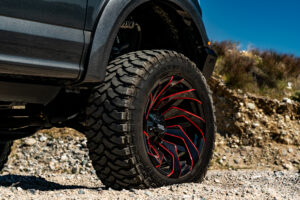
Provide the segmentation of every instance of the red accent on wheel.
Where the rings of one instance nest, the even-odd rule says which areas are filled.
[[[184,138],[180,137],[181,136],[177,136],[167,133],[164,134],[167,135],[168,135],[172,137],[176,137],[182,140],[184,143],[188,151],[191,161],[191,171],[193,167],[193,159],[189,148],[188,147],[188,146],[185,141]]]
[[[161,99],[160,100],[156,105],[155,108],[157,108],[157,107],[161,102],[174,96],[186,93],[190,92],[195,91],[195,89],[191,89],[189,90],[183,91],[172,94]]]
[[[164,115],[170,111],[170,110],[175,109],[182,111],[197,118],[201,120],[205,123],[205,120],[201,117],[190,112],[180,108],[174,106],[170,108],[169,109],[162,113],[162,115]]]
[[[161,91],[155,99],[156,100],[152,101],[153,97],[151,99],[151,103],[148,110],[146,117],[147,120],[149,116],[149,113],[152,107],[160,96],[171,83],[173,79],[173,76],[172,76],[169,82]],[[152,92],[151,95],[152,97]]]
[[[202,104],[202,102],[198,100],[193,98],[183,97],[176,97],[172,99],[175,100],[179,99],[186,100],[190,100],[198,102],[200,104]]]
[[[180,115],[178,116],[172,117],[164,120],[167,120],[165,121],[172,120],[173,119],[182,117],[186,119],[187,120],[197,128],[201,134],[203,138],[204,141],[205,139],[205,137],[203,132],[194,122],[184,115]]]
[[[180,125],[175,125],[173,126],[169,126],[166,128],[172,128],[176,127],[180,129],[192,144],[197,151],[199,155],[199,153],[198,150],[194,143],[193,143],[189,137]]]

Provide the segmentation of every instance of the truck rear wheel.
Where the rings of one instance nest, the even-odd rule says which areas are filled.
[[[0,141],[0,172],[1,172],[4,166],[8,159],[9,154],[10,154],[12,143],[12,142],[1,143]]]
[[[110,63],[108,67],[105,82],[94,90],[89,100],[89,105],[86,112],[87,116],[87,130],[88,146],[91,160],[98,176],[105,185],[116,189],[129,188],[145,188],[189,182],[201,182],[205,175],[213,152],[215,136],[215,121],[211,93],[203,76],[194,63],[184,56],[173,51],[160,50],[133,52],[119,57]]]

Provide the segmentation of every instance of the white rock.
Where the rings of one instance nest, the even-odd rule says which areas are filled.
[[[218,179],[213,180],[217,183],[218,183],[222,182]]]
[[[293,87],[293,83],[292,82],[288,82],[288,84],[287,89],[291,90]]]
[[[49,166],[51,170],[55,170],[55,163],[54,162],[50,162],[49,165]]]
[[[145,191],[145,193],[147,196],[151,196],[153,194],[149,191]]]
[[[289,104],[292,104],[292,100],[288,98],[283,98],[283,100],[282,101]]]
[[[285,163],[284,162],[283,167],[288,170],[293,170],[294,168],[292,164],[290,163]]]
[[[31,138],[26,138],[28,139],[24,139],[26,140],[24,141],[27,146],[34,146],[32,145],[36,144],[37,141],[35,139]]]
[[[255,104],[251,103],[248,103],[247,105],[248,109],[253,110],[256,108]]]
[[[243,116],[242,115],[239,111],[238,114],[237,112],[235,117],[238,119],[239,119]]]
[[[65,154],[64,153],[61,157],[61,161],[67,161],[68,159],[67,155]]]
[[[43,136],[42,136],[38,139],[42,142],[45,142],[47,139],[47,137]]]
[[[253,123],[252,126],[254,128],[261,126],[260,125],[260,124],[256,122],[257,123]]]

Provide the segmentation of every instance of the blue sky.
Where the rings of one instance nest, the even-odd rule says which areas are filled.
[[[244,50],[250,45],[265,50],[271,49],[281,53],[289,53],[300,57],[300,0],[219,0],[199,0],[202,8],[204,21],[208,34],[209,38],[213,41],[231,40],[240,42]]]

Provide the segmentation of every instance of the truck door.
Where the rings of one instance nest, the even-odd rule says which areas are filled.
[[[8,77],[19,78],[31,77],[33,79],[40,77],[68,80],[73,80],[77,78],[80,72],[80,64],[84,43],[84,34],[83,32],[85,20],[87,0],[0,0],[0,79],[4,79]]]

